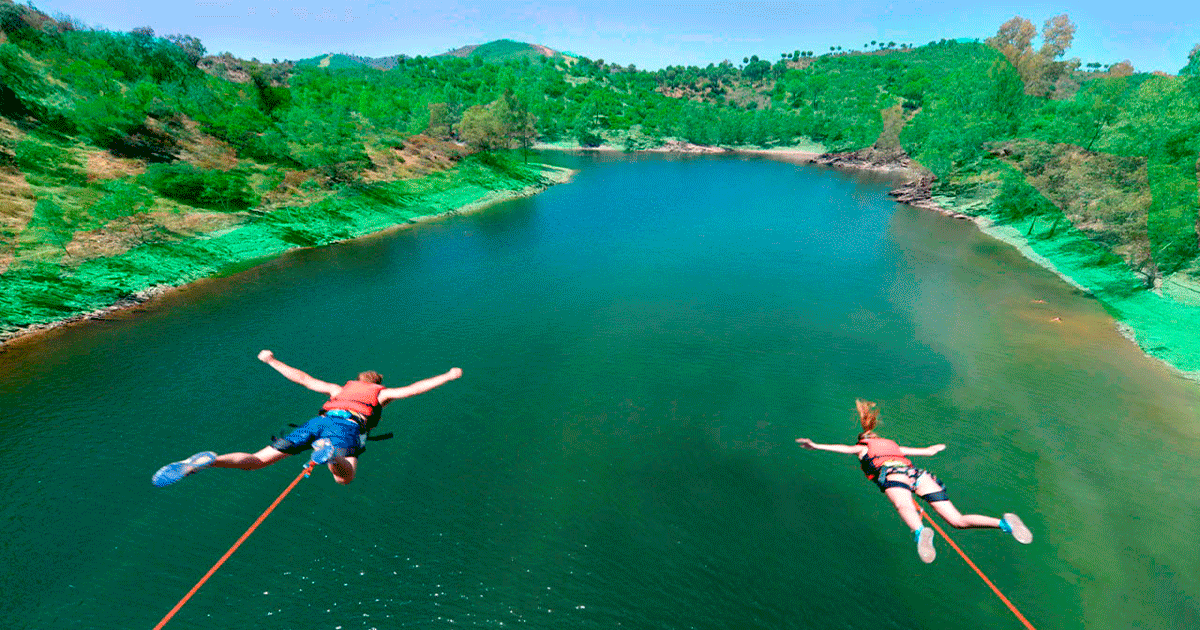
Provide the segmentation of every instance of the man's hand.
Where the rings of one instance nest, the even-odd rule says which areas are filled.
[[[269,350],[263,350],[256,356],[259,360],[265,363],[269,362],[270,360],[274,358],[273,352]]]
[[[795,441],[802,447],[808,450],[817,450],[813,443],[811,439],[807,438],[800,438]]]

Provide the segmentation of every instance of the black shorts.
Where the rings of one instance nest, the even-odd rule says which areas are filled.
[[[910,466],[886,466],[881,468],[877,477],[873,480],[882,492],[889,488],[896,487],[903,488],[915,494],[918,483],[921,477],[926,475],[938,485],[939,489],[933,492],[918,496],[930,503],[948,500],[945,485],[934,475],[928,471]],[[903,474],[908,478],[904,481],[887,479],[888,477],[895,474]]]

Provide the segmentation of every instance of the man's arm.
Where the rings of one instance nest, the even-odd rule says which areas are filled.
[[[275,358],[271,350],[263,350],[258,355],[258,359],[269,365],[289,380],[313,391],[326,394],[332,397],[342,390],[340,386],[319,380],[302,371],[287,365]]]
[[[927,456],[932,456],[946,448],[946,444],[937,444],[925,448],[901,447],[901,451],[904,455]]]
[[[386,404],[390,401],[405,398],[427,392],[445,383],[458,378],[462,375],[462,370],[458,368],[453,368],[446,373],[416,382],[404,387],[382,389],[377,397],[381,404]]]
[[[796,441],[800,446],[808,450],[821,450],[844,454],[860,455],[865,452],[867,446],[858,445],[818,444],[807,438],[799,438]]]

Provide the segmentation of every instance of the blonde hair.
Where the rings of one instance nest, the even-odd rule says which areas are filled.
[[[364,382],[376,384],[382,384],[383,376],[374,371],[366,371],[360,373],[357,378],[357,380]]]
[[[878,425],[878,413],[875,403],[861,399],[856,399],[856,406],[860,419],[862,431],[859,435],[859,439],[870,436],[875,436],[874,430]]]

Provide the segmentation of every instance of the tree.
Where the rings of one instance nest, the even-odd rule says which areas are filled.
[[[1195,78],[1200,77],[1200,44],[1196,44],[1191,51],[1189,55],[1189,62],[1185,67],[1180,70],[1179,75],[1182,77]]]
[[[1179,71],[1180,77],[1185,79],[1187,87],[1195,96],[1200,97],[1200,44],[1198,44],[1192,50],[1189,56],[1189,64]]]
[[[442,139],[448,138],[451,134],[451,124],[449,112],[449,108],[447,103],[432,103],[428,105],[429,115],[429,122],[425,133],[431,137]]]
[[[1124,77],[1131,76],[1134,72],[1134,68],[1129,60],[1124,60],[1124,61],[1111,65],[1108,70],[1109,76],[1118,77]]]
[[[50,198],[44,197],[37,201],[30,221],[26,229],[38,235],[38,240],[61,248],[66,255],[71,256],[66,246],[74,239],[74,218],[67,216],[67,212]]]
[[[184,51],[189,63],[194,66],[203,58],[206,53],[206,49],[198,38],[190,35],[178,34],[173,34],[165,37],[165,40],[174,44]]]
[[[462,119],[457,126],[457,134],[475,150],[486,151],[508,147],[508,138],[504,131],[503,124],[499,118],[490,108],[479,105],[475,105],[464,112]]]
[[[1044,24],[1042,34],[1042,46],[1038,53],[1044,58],[1050,60],[1061,58],[1070,47],[1077,28],[1065,13],[1048,19]]]
[[[1085,148],[1090,151],[1096,141],[1107,127],[1112,124],[1120,113],[1119,103],[1128,85],[1128,79],[1121,77],[1105,81],[1092,93],[1089,104],[1089,109],[1095,124],[1095,130]]]
[[[1076,28],[1065,13],[1046,20],[1043,26],[1041,47],[1035,52],[1031,45],[1037,31],[1031,21],[1018,16],[1002,24],[996,35],[986,40],[987,44],[1000,51],[1018,71],[1025,85],[1026,94],[1045,96],[1055,90],[1056,85],[1077,62],[1057,62],[1071,45]]]
[[[537,138],[536,123],[536,118],[530,111],[528,96],[519,97],[510,89],[505,92],[503,99],[507,116],[502,119],[505,124],[507,134],[525,153],[526,161],[528,158],[528,151]]]

